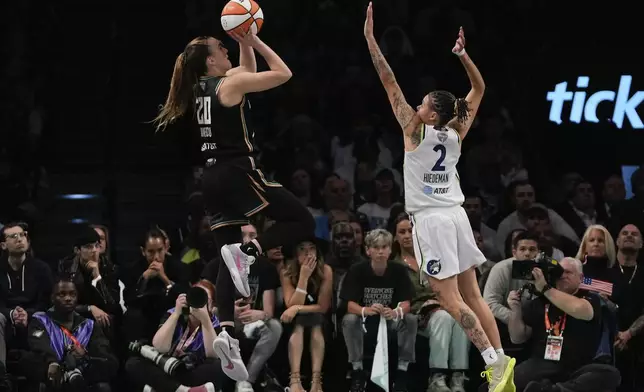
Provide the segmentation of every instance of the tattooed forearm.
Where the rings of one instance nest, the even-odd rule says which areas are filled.
[[[382,53],[375,40],[368,40],[368,45],[372,60],[375,68],[383,85],[387,91],[393,111],[402,129],[405,130],[412,122],[416,113],[406,101],[402,92],[397,84],[395,76]]]
[[[368,45],[373,64],[383,84],[396,82],[394,74],[387,62],[378,45],[375,40],[368,40]]]
[[[481,351],[482,351],[490,347],[491,345],[486,335],[476,317],[470,309],[461,308],[459,312],[459,317],[456,319],[459,323],[473,344]]]
[[[629,330],[633,336],[634,336],[640,333],[644,327],[644,314],[637,319],[635,320],[629,329]]]

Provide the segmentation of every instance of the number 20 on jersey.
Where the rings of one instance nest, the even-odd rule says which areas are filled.
[[[197,115],[197,120],[199,125],[211,125],[211,97],[207,96],[202,97],[197,97],[196,101],[197,107],[196,113]]]

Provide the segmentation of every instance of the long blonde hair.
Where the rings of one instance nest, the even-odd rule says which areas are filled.
[[[616,260],[616,253],[615,244],[613,239],[609,232],[604,226],[600,225],[590,225],[586,230],[581,241],[581,243],[575,258],[582,261],[586,258],[587,250],[586,244],[593,230],[598,230],[602,232],[604,237],[605,248],[606,256],[608,260],[607,267],[611,269],[614,265]]]
[[[319,249],[316,247],[317,262],[316,267],[309,280],[313,290],[313,292],[317,293],[321,287],[324,276],[324,268],[325,264],[324,259]],[[286,260],[283,271],[284,276],[289,279],[293,287],[297,287],[299,279],[301,265],[300,267],[297,257],[297,253],[294,256]]]
[[[193,104],[195,94],[195,90],[200,77],[206,75],[207,71],[206,59],[210,55],[210,51],[207,40],[211,37],[201,36],[190,41],[182,53],[177,56],[170,85],[170,89],[165,103],[161,108],[159,113],[152,122],[156,125],[156,131],[163,130],[169,125],[173,123],[184,115]]]

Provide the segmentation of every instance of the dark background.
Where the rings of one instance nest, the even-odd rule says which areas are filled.
[[[27,192],[27,199],[38,207],[27,215],[37,225],[41,244],[61,254],[70,249],[61,236],[74,229],[71,219],[106,222],[118,230],[119,238],[113,239],[125,253],[141,234],[141,227],[154,223],[180,226],[184,218],[187,161],[178,145],[179,132],[155,134],[150,122],[166,96],[174,62],[184,45],[197,35],[223,36],[218,17],[225,1],[62,1],[50,2],[30,0],[4,3],[1,7],[4,62],[2,89],[3,115],[0,148],[4,169],[20,180],[45,181],[39,192]],[[415,106],[428,91],[419,91],[417,75],[431,74],[437,87],[463,95],[468,91],[468,81],[456,57],[450,53],[459,25],[464,25],[469,53],[480,68],[488,85],[481,116],[506,108],[514,124],[510,137],[522,148],[531,179],[546,186],[568,170],[578,171],[596,183],[625,164],[638,164],[643,160],[644,130],[631,130],[627,121],[622,129],[616,129],[610,122],[555,125],[547,120],[550,106],[545,93],[564,80],[574,87],[578,75],[590,76],[590,90],[617,89],[621,74],[633,75],[631,94],[644,89],[644,77],[640,58],[641,24],[632,4],[624,2],[484,1],[376,0],[374,13],[377,40],[389,24],[397,24],[410,35],[416,56],[408,63],[413,72],[396,72],[411,105]],[[274,91],[254,96],[254,121],[260,145],[279,134],[273,123],[278,114],[290,117],[304,113],[318,121],[329,135],[340,133],[357,119],[348,117],[342,108],[355,100],[391,132],[398,132],[385,96],[372,68],[362,33],[366,1],[342,0],[313,1],[263,0],[260,4],[267,19],[260,36],[284,57],[295,73],[292,81]],[[40,139],[28,137],[23,110],[25,102],[40,108],[44,125]],[[87,193],[100,195],[96,199],[73,203],[59,199],[65,193]],[[412,33],[420,23],[429,25],[434,34],[420,38]],[[474,128],[464,145],[465,150],[482,139]],[[612,116],[611,104],[600,105],[599,119]],[[436,10],[426,20],[413,20],[431,5]],[[227,39],[231,60],[237,57],[236,45]],[[5,203],[4,222],[16,215]],[[10,192],[12,200],[24,201],[24,195]],[[348,76],[347,67],[356,67],[358,76]],[[398,11],[406,8],[408,17],[397,18]],[[363,88],[352,80],[369,79]],[[258,59],[260,70],[266,65]]]

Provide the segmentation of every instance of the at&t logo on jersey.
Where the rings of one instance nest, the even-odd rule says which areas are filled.
[[[613,122],[619,130],[623,127],[625,117],[634,129],[644,129],[644,124],[637,110],[644,99],[644,91],[637,91],[631,95],[632,75],[621,75],[618,91],[604,90],[594,92],[587,97],[587,91],[568,91],[568,82],[557,83],[553,91],[548,91],[546,99],[551,103],[549,115],[549,120],[557,124],[562,124],[562,113],[565,102],[572,101],[572,105],[569,120],[578,124],[582,122],[582,116],[584,121],[594,123],[601,122],[597,116],[597,108],[600,103],[609,102],[614,102],[613,116],[609,121]],[[578,88],[587,88],[591,79],[587,76],[578,76],[576,86]]]
[[[426,195],[439,194],[447,194],[449,191],[450,187],[432,188],[434,187],[429,186],[425,186],[423,189],[423,193],[428,194]]]
[[[201,151],[203,152],[209,150],[216,150],[217,148],[217,147],[216,143],[203,143],[202,146]]]

